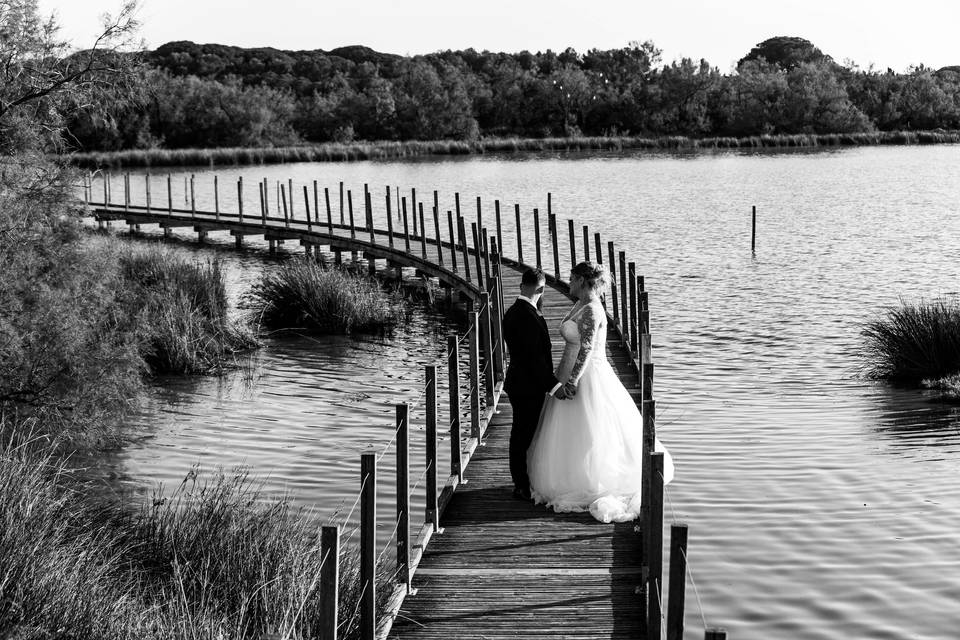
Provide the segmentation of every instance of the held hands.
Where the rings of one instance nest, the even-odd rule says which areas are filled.
[[[574,398],[577,392],[577,386],[570,382],[567,382],[555,392],[555,397],[561,400]]]

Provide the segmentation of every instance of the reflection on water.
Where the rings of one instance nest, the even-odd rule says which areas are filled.
[[[960,597],[960,481],[960,441],[957,408],[932,402],[921,393],[890,388],[857,378],[861,326],[890,304],[955,291],[960,257],[960,145],[928,147],[692,153],[558,154],[275,166],[229,170],[250,180],[291,178],[336,189],[339,180],[358,193],[366,182],[379,194],[383,185],[415,187],[420,198],[439,189],[442,210],[453,209],[453,191],[472,204],[481,195],[489,221],[495,197],[505,210],[504,245],[514,253],[513,202],[521,204],[526,257],[532,256],[532,207],[546,211],[546,191],[552,191],[554,211],[562,218],[572,216],[629,253],[650,290],[659,433],[674,455],[678,474],[669,488],[668,516],[690,523],[690,563],[707,619],[739,639],[956,638],[956,603]],[[293,490],[298,500],[331,509],[356,492],[358,452],[370,442],[389,441],[393,402],[417,397],[420,371],[442,348],[436,320],[423,313],[390,338],[318,344],[291,337],[272,340],[251,371],[156,392],[141,424],[149,439],[123,453],[122,467],[135,479],[175,481],[193,462],[253,465],[258,472],[271,472],[271,488]],[[231,276],[241,288],[256,271],[259,257],[244,255]],[[697,599],[688,596],[687,633],[703,635]],[[757,253],[750,253],[750,209],[758,208]],[[212,171],[197,170],[198,192],[205,198]],[[246,207],[257,209],[256,193]]]

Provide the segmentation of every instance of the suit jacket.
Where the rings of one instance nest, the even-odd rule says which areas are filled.
[[[533,306],[526,301],[518,299],[504,314],[503,325],[503,334],[508,348],[510,359],[503,387],[509,396],[547,394],[558,382],[554,375],[554,371],[550,339],[546,323]]]

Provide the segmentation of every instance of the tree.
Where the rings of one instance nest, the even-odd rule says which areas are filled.
[[[812,63],[816,64],[833,61],[830,57],[825,55],[822,51],[807,40],[799,37],[777,36],[766,40],[758,44],[743,58],[738,63],[738,69],[746,62],[762,60],[786,70],[790,70],[804,63]]]

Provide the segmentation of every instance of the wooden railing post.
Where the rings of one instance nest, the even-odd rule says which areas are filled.
[[[688,533],[688,525],[681,523],[671,525],[670,544],[671,548],[669,570],[669,587],[667,621],[667,640],[682,640],[683,636],[684,622],[686,565]]]
[[[589,229],[587,225],[582,226],[584,260],[588,262],[591,260],[590,247],[590,242]],[[598,255],[598,262],[603,262],[600,260]]]
[[[620,282],[621,331],[625,346],[629,344],[629,309],[628,286],[628,276],[627,271],[626,256],[624,251],[619,251],[618,258],[619,262]]]
[[[260,203],[261,209],[261,215],[262,225],[265,227],[267,223],[266,195],[264,190],[264,186],[262,182],[258,182]]]
[[[482,436],[480,426],[480,394],[479,363],[480,355],[479,351],[480,339],[480,314],[475,311],[469,314],[471,327],[469,339],[470,390],[469,395],[471,422],[471,437],[478,439],[478,444]]]
[[[536,253],[536,260],[535,267],[542,270],[542,252],[541,245],[540,222],[539,212],[537,208],[533,208],[534,218],[535,245]]]
[[[352,191],[348,189],[347,192],[347,200],[349,220],[350,231],[350,235],[351,239],[356,239],[356,231],[353,207],[352,198]]]
[[[416,188],[411,188],[410,208],[413,220],[413,233],[414,239],[426,233],[425,232],[421,219],[418,229],[418,218],[417,213],[423,205],[418,205],[416,197]]]
[[[495,200],[495,217],[496,231],[497,247],[503,248],[502,225],[501,217],[500,204],[499,200]]]
[[[482,223],[482,212],[481,197],[477,195],[476,200],[477,216],[476,221],[477,229],[481,231],[484,227]]]
[[[443,251],[439,213],[438,209],[434,206],[433,211],[434,226],[438,257],[438,264],[442,267],[444,266]],[[426,232],[424,230],[424,237],[426,236]]]
[[[437,367],[433,365],[427,365],[425,371],[426,384],[425,391],[425,425],[426,437],[425,458],[426,480],[425,513],[425,522],[432,525],[434,532],[439,531],[439,525],[437,455],[437,440],[438,436],[437,413]]]
[[[376,487],[376,453],[370,452],[361,454],[361,491],[360,514],[360,634],[361,640],[374,640],[376,623]]]
[[[307,223],[308,231],[312,231],[312,220],[310,204],[309,199],[309,191],[307,185],[302,185],[305,207],[305,212]]]
[[[405,245],[405,251],[407,254],[411,254],[411,247],[409,225],[406,197],[401,197],[401,206]],[[416,219],[415,211],[414,213],[414,219]]]
[[[493,260],[492,267],[493,271],[489,291],[493,309],[491,316],[491,324],[493,344],[495,380],[498,382],[504,380],[504,362],[502,321],[503,311],[502,284],[500,272],[500,261],[499,246],[495,238],[491,237]]]
[[[548,225],[553,257],[554,276],[557,281],[562,281],[560,269],[557,220],[556,214],[548,214]]]
[[[411,585],[410,564],[410,519],[409,515],[410,501],[409,476],[409,406],[406,402],[396,405],[396,477],[397,483],[396,492],[397,530],[396,538],[398,578],[405,584],[409,594]]]
[[[485,228],[480,229],[480,239],[482,243],[484,270],[484,282],[488,283],[491,277],[490,247],[489,240],[496,240],[492,236],[488,239],[486,227]]]
[[[451,249],[451,256],[453,272],[455,273],[459,273],[458,265],[456,235],[454,227],[453,211],[447,210],[447,219],[448,223]]]
[[[130,174],[125,172],[124,177],[124,207],[125,211],[129,211],[129,207],[131,199],[130,178]],[[191,195],[193,191],[192,176],[191,177]]]
[[[650,333],[649,316],[649,296],[648,292],[642,289],[642,283],[643,277],[641,276],[638,280],[639,296],[638,294],[639,299],[638,303],[639,307],[639,325],[641,333]]]
[[[341,225],[345,224],[344,196],[344,182],[340,180],[339,185],[339,205],[340,223]]]
[[[648,638],[661,638],[662,594],[663,512],[663,484],[664,456],[663,452],[652,452],[647,462],[652,466],[649,540],[644,543],[649,550],[648,589],[648,613],[647,617],[648,631]]]
[[[191,173],[190,180],[190,201],[191,217],[196,217],[195,189],[195,175]]]
[[[612,300],[611,313],[615,326],[620,324],[619,302],[617,275],[618,273],[616,267],[614,242],[608,242],[609,269],[611,280],[611,296]],[[620,327],[621,333],[622,336],[622,327]],[[619,277],[622,277],[622,272]]]
[[[426,260],[427,256],[427,249],[425,225],[425,219],[423,207],[423,202],[418,203],[414,211],[415,226],[418,216],[419,218],[419,228],[420,234],[419,234],[421,246],[421,254],[423,259]]]
[[[456,476],[459,482],[463,482],[461,450],[461,416],[459,362],[458,338],[457,334],[453,334],[448,337],[447,353],[448,359],[449,404],[450,426],[450,442],[451,476]]]
[[[596,259],[597,263],[602,264],[604,263],[602,249],[601,234],[598,232],[594,234],[595,250]]]
[[[478,287],[483,290],[484,286],[484,277],[481,250],[482,252],[482,246],[479,233],[479,229],[477,223],[471,223],[471,228],[473,244]]]
[[[327,220],[328,232],[331,236],[333,233],[333,224],[331,207],[330,205],[329,188],[325,187],[324,190],[325,205],[327,216]]]
[[[320,548],[321,560],[319,592],[320,602],[318,640],[337,640],[339,589],[339,538],[340,530],[339,526],[322,526],[321,531],[321,544]]]
[[[152,213],[152,205],[151,182],[151,177],[148,172],[145,176],[145,186],[146,208],[148,213]],[[86,203],[89,204],[89,190],[85,188]]]
[[[367,190],[365,184],[365,190],[366,222],[369,232],[369,240],[371,244],[376,244],[376,239],[372,201],[372,197],[369,191]]]
[[[458,215],[457,218],[459,244],[462,254],[465,276],[467,281],[471,281],[471,273],[468,250],[466,233],[464,220],[462,216]]]
[[[630,262],[628,266],[628,282],[630,313],[630,338],[629,342],[631,354],[635,362],[639,362],[638,351],[638,316],[636,278],[636,266],[634,262]]]
[[[287,193],[289,196],[289,206],[290,220],[293,221],[295,220],[294,208],[295,193],[292,178],[288,178],[288,186]]]
[[[390,186],[386,186],[386,194],[385,198],[386,204],[386,212],[388,232],[388,247],[392,249],[394,246],[394,230],[392,214],[391,191]]]
[[[570,264],[571,268],[577,264],[576,244],[575,224],[572,219],[568,219],[568,231],[570,247]]]
[[[481,309],[479,317],[480,321],[480,347],[482,351],[485,371],[484,378],[486,408],[493,407],[496,375],[493,355],[492,326],[493,318],[490,292],[482,291],[480,302]]]
[[[523,265],[522,235],[520,204],[515,204],[515,222],[516,230],[517,252],[517,262]]]
[[[286,185],[283,184],[279,184],[282,203],[282,208],[285,226],[289,227],[290,220],[290,216],[288,208],[287,198]]]
[[[319,226],[321,225],[320,209],[318,181],[313,179],[313,199],[314,207],[313,205],[315,223]]]
[[[237,188],[238,192],[238,222],[243,223],[243,179],[241,175],[238,179],[238,184]]]

